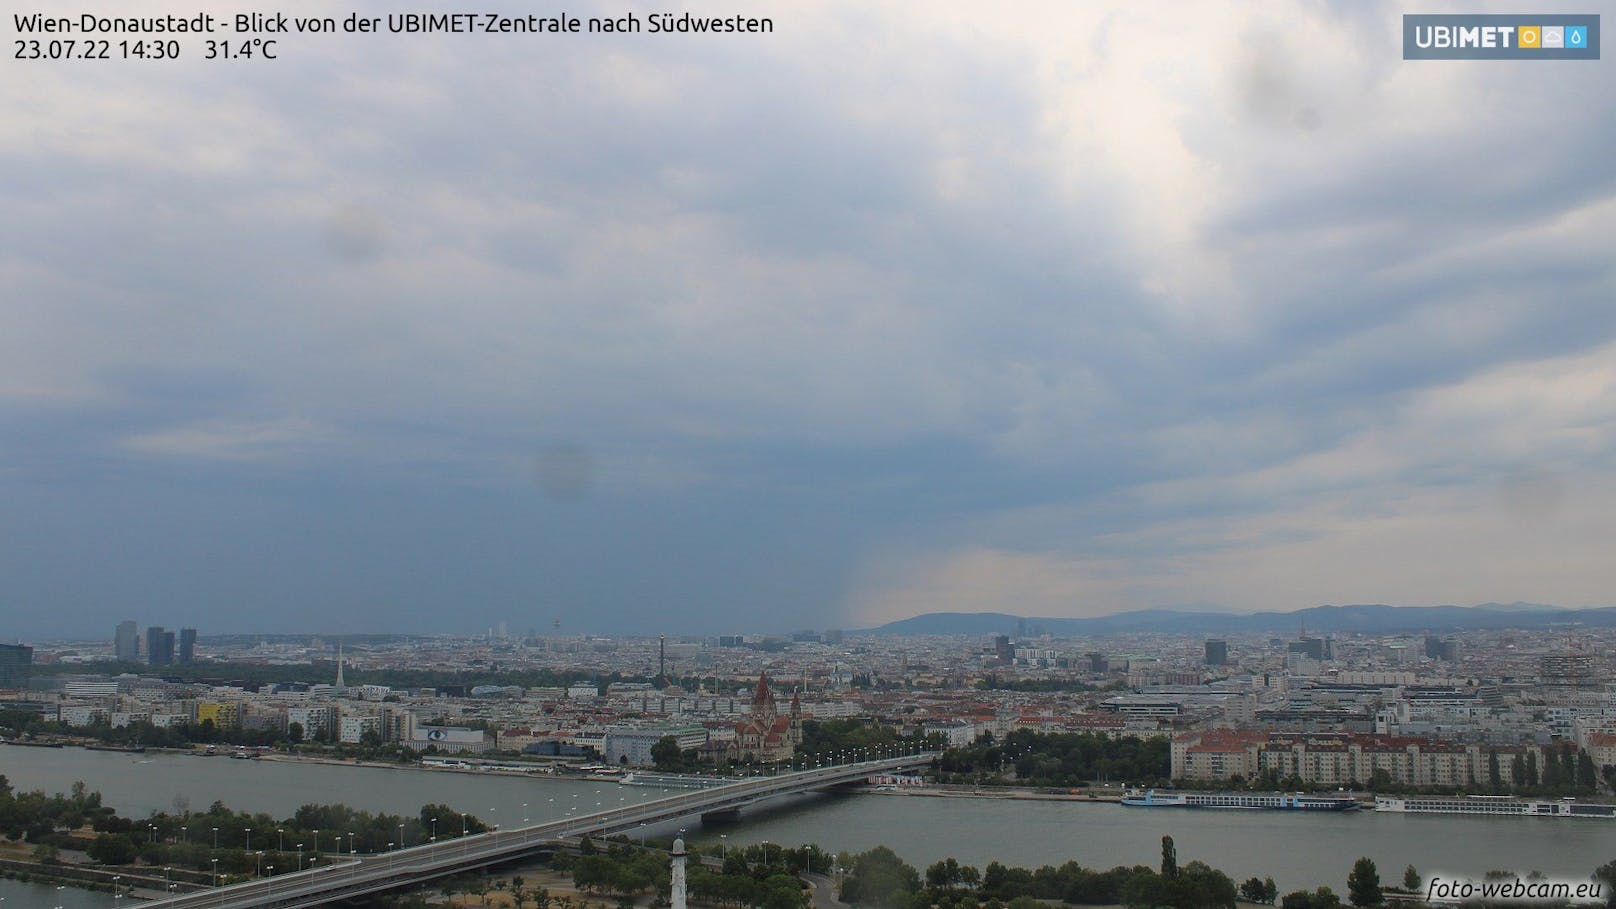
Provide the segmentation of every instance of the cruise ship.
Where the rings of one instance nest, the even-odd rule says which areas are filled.
[[[1292,793],[1243,793],[1161,792],[1150,790],[1125,790],[1120,804],[1136,807],[1167,807],[1328,811],[1343,811],[1356,809],[1359,803],[1351,796],[1339,795]]]
[[[1524,800],[1503,796],[1486,796],[1474,795],[1465,797],[1442,797],[1420,796],[1398,797],[1376,797],[1375,810],[1380,812],[1454,814],[1486,816],[1499,816],[1616,819],[1616,805],[1575,801],[1569,798],[1556,801],[1544,800]]]

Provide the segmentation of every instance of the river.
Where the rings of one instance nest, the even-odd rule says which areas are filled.
[[[1283,891],[1325,884],[1344,894],[1346,877],[1357,856],[1374,858],[1385,883],[1395,883],[1410,863],[1428,878],[1433,872],[1477,877],[1494,868],[1583,879],[1597,866],[1616,858],[1616,822],[1595,820],[1422,816],[1369,812],[1313,813],[1126,808],[1113,803],[934,797],[880,793],[804,796],[745,810],[737,823],[709,826],[691,818],[689,835],[693,842],[819,844],[828,850],[860,851],[883,843],[920,868],[947,855],[982,868],[989,860],[1031,867],[1073,860],[1091,868],[1158,863],[1162,835],[1173,836],[1181,864],[1198,858],[1236,878],[1272,876]],[[302,803],[342,802],[369,811],[415,814],[425,802],[443,803],[506,827],[665,796],[666,790],[575,780],[184,756],[0,747],[0,771],[20,790],[66,791],[80,779],[123,814],[137,817],[182,806],[201,811],[215,799],[239,809],[287,817]]]

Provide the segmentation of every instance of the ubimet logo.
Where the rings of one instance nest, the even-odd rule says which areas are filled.
[[[1404,33],[1404,58],[1411,60],[1449,59],[1482,60],[1496,59],[1529,60],[1599,60],[1599,16],[1595,14],[1579,15],[1444,15],[1408,14],[1403,17]]]

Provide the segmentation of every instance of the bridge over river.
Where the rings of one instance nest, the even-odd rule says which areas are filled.
[[[858,783],[868,777],[927,765],[938,756],[934,751],[745,779],[735,783],[575,817],[425,844],[380,854],[337,856],[314,868],[176,896],[144,904],[163,909],[237,909],[316,907],[349,898],[400,888],[519,858],[560,839],[608,835],[698,815],[709,817],[733,814],[746,806],[762,800]]]

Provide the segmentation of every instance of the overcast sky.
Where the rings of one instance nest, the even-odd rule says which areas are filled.
[[[511,631],[715,633],[863,626],[932,610],[1078,616],[1177,604],[1244,612],[1332,603],[1616,603],[1616,74],[1603,62],[1402,62],[1401,13],[1533,10],[1532,3],[858,3],[692,4],[692,12],[773,16],[772,36],[282,36],[276,62],[161,62],[4,62],[0,109],[0,638],[110,633],[116,620],[223,631]],[[287,14],[388,9],[284,0]],[[575,16],[665,7],[568,3]],[[141,2],[99,12],[195,11]],[[40,10],[74,15],[92,7],[41,0]]]

